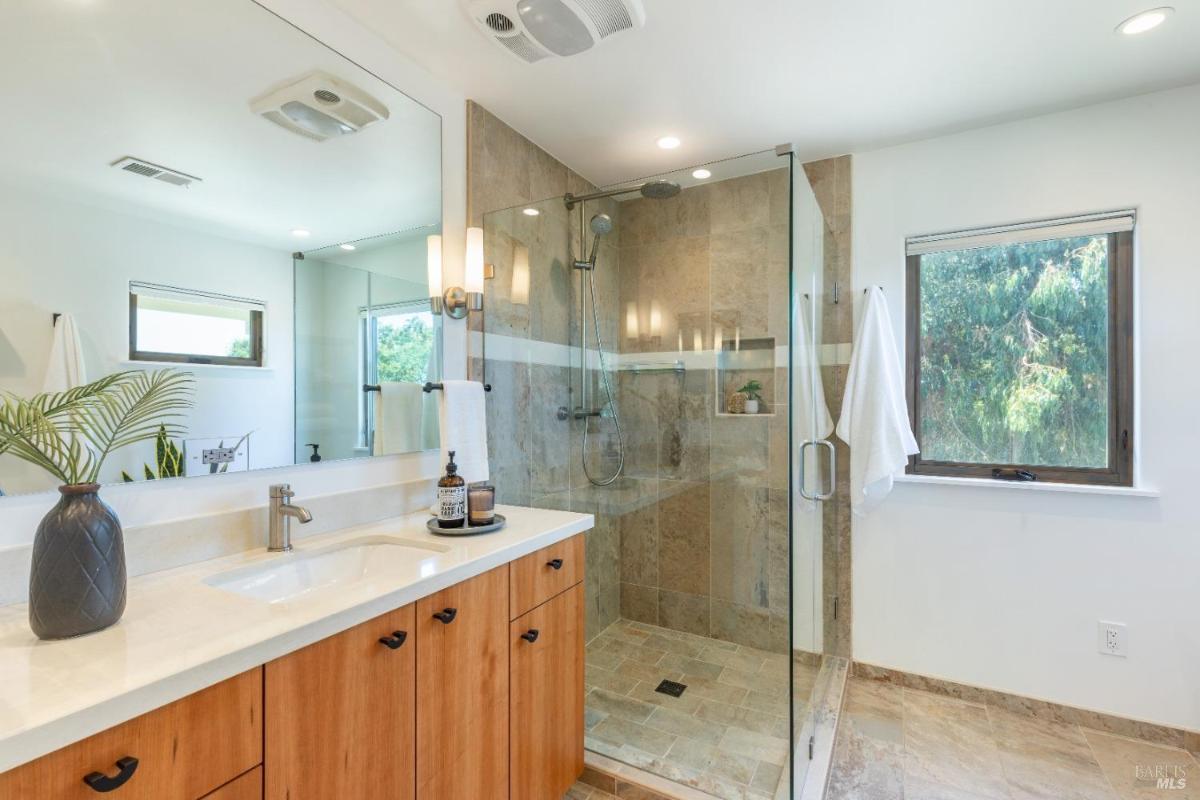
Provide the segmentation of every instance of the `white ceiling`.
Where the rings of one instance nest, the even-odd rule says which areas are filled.
[[[579,56],[525,65],[484,38],[456,0],[331,0],[438,76],[443,77],[595,183],[607,184],[794,141],[805,160],[857,151],[1153,90],[1200,81],[1200,0],[1172,0],[1177,12],[1164,27],[1139,37],[1119,37],[1113,30],[1120,21],[1163,0],[645,0],[648,22],[644,30],[622,34]],[[653,142],[666,132],[681,136],[685,146],[673,152],[658,151]],[[512,14],[517,0],[496,0],[497,8]]]
[[[288,252],[441,222],[440,117],[248,0],[3,0],[0,4],[0,90],[6,117],[0,128],[0,182],[281,249]],[[370,92],[389,108],[390,117],[355,134],[319,143],[293,134],[251,113],[249,101],[316,68]],[[133,156],[204,179],[185,189],[111,168],[122,156]],[[313,236],[303,241],[290,235],[293,228],[309,229]]]

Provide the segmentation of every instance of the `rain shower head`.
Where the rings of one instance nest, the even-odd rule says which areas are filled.
[[[675,197],[681,192],[681,187],[679,184],[664,180],[658,180],[645,183],[641,186],[639,191],[644,198],[657,200],[668,199]]]
[[[577,204],[597,199],[610,197],[637,192],[646,199],[659,200],[666,200],[677,196],[681,191],[681,186],[677,183],[665,180],[657,180],[644,183],[639,186],[629,186],[620,188],[604,190],[584,195],[578,196],[569,193],[563,196],[567,209],[573,209]]]

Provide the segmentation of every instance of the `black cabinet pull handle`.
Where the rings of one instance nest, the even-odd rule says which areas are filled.
[[[379,642],[392,650],[396,650],[405,643],[408,634],[404,631],[395,631],[392,636],[379,638]]]
[[[522,634],[521,638],[530,643],[536,642],[539,637],[539,631],[536,629],[532,629]]]
[[[555,558],[547,563],[547,567],[548,566],[555,570],[560,570],[564,564],[563,559],[559,558]]]
[[[440,612],[434,613],[433,617],[444,624],[450,624],[456,617],[457,613],[457,609],[453,608],[447,608]]]
[[[105,793],[116,790],[126,783],[134,774],[139,763],[137,757],[127,756],[116,761],[116,766],[119,771],[117,775],[109,777],[100,772],[92,772],[84,777],[83,781],[96,792]]]

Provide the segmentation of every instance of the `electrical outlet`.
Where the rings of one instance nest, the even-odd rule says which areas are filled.
[[[1127,653],[1127,629],[1124,623],[1101,621],[1098,624],[1098,649],[1101,654],[1125,657]]]

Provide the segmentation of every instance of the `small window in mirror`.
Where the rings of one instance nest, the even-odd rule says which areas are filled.
[[[142,283],[131,283],[129,297],[130,361],[140,361],[263,367],[263,329],[265,304],[260,301],[217,294]]]

